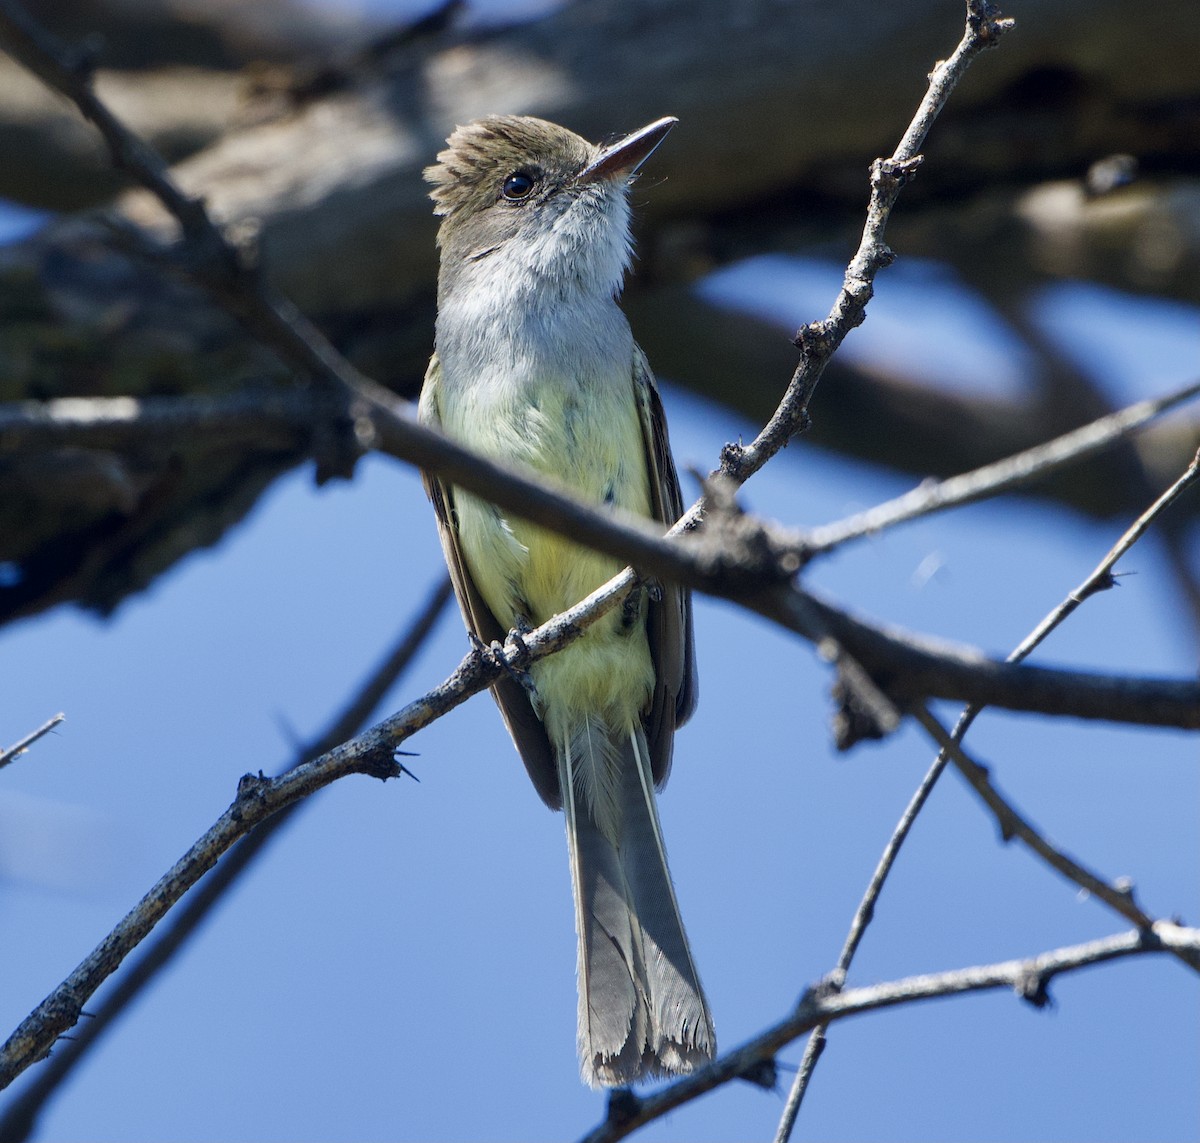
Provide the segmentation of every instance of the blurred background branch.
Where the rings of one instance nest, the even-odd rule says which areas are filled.
[[[497,108],[544,115],[597,137],[670,111],[683,121],[638,207],[640,268],[626,299],[631,321],[658,373],[762,421],[796,361],[787,337],[815,312],[793,306],[788,324],[720,302],[698,286],[713,271],[771,251],[844,262],[860,226],[866,159],[889,150],[923,84],[910,62],[944,52],[944,5],[929,0],[886,11],[860,0],[839,6],[676,0],[646,8],[629,0],[579,0],[538,20],[485,29],[455,25],[453,4],[412,26],[382,28],[288,2],[188,7],[137,0],[118,6],[69,2],[46,16],[56,32],[91,35],[98,93],[177,163],[174,173],[259,260],[271,284],[287,292],[360,369],[413,397],[431,345],[435,226],[418,175],[454,123]],[[1200,158],[1200,34],[1185,0],[1169,0],[1130,19],[1120,0],[1050,5],[957,92],[890,236],[894,249],[944,263],[1010,327],[1048,284],[1079,278],[1137,293],[1195,301],[1200,295],[1197,162]],[[198,546],[214,543],[277,478],[312,455],[302,441],[227,444],[201,435],[187,442],[35,455],[0,450],[0,619],[71,600],[106,613]],[[130,261],[92,220],[70,212],[0,255],[0,400],[228,393],[283,380],[279,366],[195,290]],[[1076,426],[1105,408],[1028,322],[1016,330],[1028,363],[1023,390],[1001,393],[935,383],[887,359],[840,358],[816,419],[813,442],[903,472],[940,477],[992,461]],[[103,206],[121,187],[91,129],[5,58],[0,73],[0,194],[43,211]],[[1136,448],[1096,460],[1028,490],[1091,516],[1127,513],[1146,500],[1139,470],[1178,471],[1195,446],[1196,423],[1158,426]],[[170,224],[142,192],[118,199],[124,216],[169,233]],[[1184,597],[1200,599],[1182,541],[1172,545]],[[1094,165],[1119,152],[1137,156],[1104,183],[1088,176]]]
[[[667,111],[682,116],[681,145],[657,165],[649,193],[635,193],[641,262],[626,301],[633,326],[661,374],[760,423],[774,409],[795,361],[792,332],[826,308],[777,289],[777,305],[746,305],[713,284],[772,258],[840,274],[861,228],[866,159],[889,150],[923,84],[917,67],[945,50],[945,5],[919,0],[896,12],[857,0],[841,5],[581,0],[538,20],[487,29],[456,22],[465,4],[443,3],[412,24],[367,27],[347,15],[277,0],[254,5],[128,0],[119,5],[67,2],[50,19],[96,73],[99,96],[170,158],[187,193],[202,196],[268,288],[289,292],[357,367],[412,397],[431,348],[434,228],[418,175],[454,123],[496,109],[544,114],[599,138]],[[283,472],[315,459],[319,480],[339,472],[325,463],[332,410],[319,395],[294,393],[283,367],[196,290],[131,257],[95,211],[150,229],[166,245],[177,232],[158,206],[114,174],[91,129],[0,59],[0,142],[12,160],[0,174],[0,194],[50,216],[45,226],[0,253],[0,623],[71,601],[106,614],[242,518]],[[948,381],[890,351],[839,355],[819,403],[812,441],[843,454],[917,476],[947,476],[1006,457],[1130,403],[1048,333],[1039,310],[1059,287],[1080,281],[1164,304],[1200,299],[1199,31],[1177,0],[1133,18],[1116,0],[1062,0],[1041,10],[957,93],[888,237],[906,265],[937,266],[952,295],[977,297],[976,333],[1007,332],[1017,385],[988,389],[970,363]],[[1102,518],[1135,511],[1188,461],[1200,430],[1188,412],[1077,468],[1054,471],[1023,491],[1069,511]],[[106,1022],[173,954],[221,890],[210,883],[105,1003]],[[1200,625],[1200,593],[1190,547],[1197,507],[1186,502],[1162,518],[1161,539],[1181,594]],[[96,1036],[85,1028],[79,1048],[65,1046],[11,1106],[0,1130],[28,1132],[44,1100]],[[1031,964],[946,975],[937,988],[1020,986],[1026,998],[1043,1003],[1048,973]],[[1136,331],[1115,322],[1098,340],[1096,357],[1119,356]],[[1111,955],[1161,950],[1146,927]],[[854,619],[837,613],[816,624],[846,633]],[[112,402],[137,401],[138,430]],[[1111,903],[1123,901],[1121,881],[1099,884]],[[1169,949],[1196,956],[1193,932]],[[640,1103],[665,1111],[679,1091]],[[1113,942],[1079,960],[1108,959]],[[733,1079],[737,1052],[717,1066]]]

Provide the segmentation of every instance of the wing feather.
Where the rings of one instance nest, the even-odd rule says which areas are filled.
[[[647,626],[651,652],[656,668],[656,683],[646,727],[654,780],[661,787],[670,771],[674,730],[685,722],[696,706],[697,692],[692,611],[690,592],[676,585],[663,584],[660,601],[650,603]],[[633,379],[641,420],[649,474],[652,506],[655,518],[669,526],[683,513],[682,497],[675,465],[670,452],[665,415],[650,366],[643,352],[635,346]]]
[[[541,798],[553,809],[561,808],[562,800],[554,755],[544,727],[534,710],[525,689],[513,678],[503,676],[492,686],[492,693],[534,785]],[[434,476],[422,472],[422,480],[435,511],[440,539],[458,603],[468,629],[484,644],[505,640],[507,634],[485,603],[474,583],[460,547],[453,498],[453,488]],[[439,406],[440,363],[435,352],[430,361],[419,402],[419,417],[422,423],[440,429],[442,425]]]

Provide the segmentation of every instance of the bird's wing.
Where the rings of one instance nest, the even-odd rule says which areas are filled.
[[[441,542],[457,600],[468,628],[484,645],[504,640],[507,634],[487,606],[474,583],[460,548],[453,497],[454,489],[435,476],[422,472],[423,483],[434,508]],[[525,689],[511,676],[504,675],[491,687],[503,717],[534,785],[542,799],[554,809],[561,808],[561,795],[553,752],[543,725],[534,710]],[[419,401],[419,418],[423,424],[440,429],[442,425],[439,406],[440,363],[435,352],[430,361]]]
[[[656,668],[656,683],[646,729],[655,783],[664,784],[670,769],[674,728],[684,723],[696,707],[697,691],[691,598],[688,591],[676,585],[663,584],[659,601],[651,601],[647,625],[651,652]],[[651,369],[643,352],[635,345],[633,380],[642,426],[650,483],[652,508],[656,519],[670,526],[682,515],[683,507],[679,481],[670,449],[664,412]]]

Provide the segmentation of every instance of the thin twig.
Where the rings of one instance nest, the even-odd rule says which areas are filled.
[[[34,743],[53,730],[65,720],[65,714],[60,712],[36,729],[25,736],[10,747],[0,752],[0,768],[5,767],[19,757]]]
[[[1126,881],[1119,884],[1110,883],[1072,858],[1050,842],[1004,798],[990,780],[988,769],[967,755],[964,749],[926,708],[919,706],[912,710],[913,716],[926,730],[992,812],[999,826],[1003,840],[1019,839],[1048,864],[1077,885],[1141,928],[1149,928],[1154,922],[1136,903],[1131,886]],[[1200,972],[1200,962],[1193,965]]]
[[[745,607],[816,644],[830,635],[875,681],[886,680],[885,693],[898,707],[927,698],[946,698],[1019,711],[1200,730],[1200,683],[1191,678],[1171,679],[1124,676],[1032,666],[987,657],[976,649],[904,631],[892,625],[870,622],[843,609],[809,589],[789,585],[737,600]]]
[[[227,245],[196,202],[185,197],[174,205],[186,237],[199,209],[201,243],[218,237],[217,257],[194,272],[216,292],[232,291],[229,307],[281,351],[282,356],[319,376],[348,386],[364,405],[355,411],[369,421],[371,430],[362,433],[364,440],[462,484],[491,494],[491,498],[507,507],[527,507],[529,494],[541,491],[501,470],[473,467],[471,454],[453,455],[453,446],[413,424],[409,411],[349,368],[286,302],[273,298],[259,285],[257,294],[247,289],[248,274],[233,248]],[[848,330],[861,321],[875,272],[891,258],[882,243],[883,227],[900,188],[915,169],[916,152],[928,127],[969,59],[957,53],[948,64],[939,66],[921,112],[892,160],[877,164],[873,176],[872,208],[862,245],[848,273],[847,284],[827,322],[804,331],[805,359],[788,389],[793,399],[783,418],[776,417],[748,452],[741,449],[738,464],[725,463],[725,471],[741,481],[767,461],[805,421],[807,405],[825,362]],[[976,50],[989,45],[1010,23],[996,20],[985,4],[971,4]],[[626,572],[597,593],[609,607],[634,582],[632,572]],[[550,505],[549,512],[560,512],[560,520],[546,522],[579,533],[578,517],[562,522],[563,505]],[[351,768],[380,774],[395,773],[376,758]],[[456,677],[480,671],[487,665],[467,658]],[[600,513],[587,527],[603,532],[606,520]],[[574,624],[594,618],[595,612],[575,611]],[[504,654],[518,659],[526,648],[509,645]],[[506,478],[511,481],[500,495],[495,494]],[[129,158],[114,145],[114,154]],[[505,500],[512,488],[513,505]],[[571,632],[566,628],[560,637],[567,639]],[[792,427],[780,433],[780,423]],[[575,513],[582,506],[568,505]],[[260,783],[255,794],[264,794]]]
[[[948,735],[927,710],[919,709],[913,712],[939,744],[938,762],[943,762],[947,755],[993,812],[1005,838],[1018,836],[1055,868],[1135,923],[1148,924],[1151,919],[1134,903],[1132,886],[1124,881],[1119,885],[1110,885],[1076,864],[1042,838],[993,787],[985,769],[965,755],[959,743],[982,707],[973,704],[962,712],[952,733]],[[1117,563],[1146,532],[1160,515],[1200,478],[1200,454],[1198,450],[1188,468],[1137,518],[1084,580],[1036,626],[1009,656],[1010,661],[1020,663],[1054,630],[1088,598],[1115,585],[1113,570]]]
[[[283,359],[353,396],[349,414],[361,443],[375,446],[580,542],[617,555],[644,573],[721,594],[754,607],[753,599],[768,599],[771,615],[799,633],[821,605],[794,592],[791,599],[761,592],[765,580],[785,578],[799,566],[794,554],[774,552],[769,531],[762,532],[768,562],[743,567],[710,547],[665,543],[654,525],[630,515],[607,512],[544,488],[537,479],[517,474],[416,423],[411,406],[354,370],[288,300],[274,295],[207,215],[202,204],[177,189],[163,163],[94,97],[88,71],[71,62],[65,47],[33,24],[12,0],[0,0],[0,31],[13,51],[101,125],[118,161],[156,195],[180,222],[191,273]],[[968,3],[968,34],[951,59],[934,70],[927,96],[892,160],[875,166],[870,214],[859,251],[847,272],[847,282],[824,329],[830,345],[797,371],[810,392],[831,351],[852,326],[862,321],[874,273],[885,261],[881,235],[903,180],[895,164],[913,164],[916,147],[970,60],[1011,25],[980,0]],[[1128,717],[1145,704],[1153,721],[1190,725],[1200,708],[1186,683],[1175,685],[1123,679],[1114,686],[1130,702],[1109,704],[1114,691],[1075,679],[1084,689],[1082,708],[1070,704],[1070,714],[1123,709]],[[779,433],[780,417],[796,416],[796,377],[778,413],[730,471],[735,482],[744,481],[787,442]],[[859,624],[859,646],[850,646],[842,631],[834,634],[858,661],[874,672],[865,631]],[[702,499],[668,533],[673,537],[696,526],[705,507]],[[925,692],[934,697],[982,698],[943,683]],[[1007,692],[1007,698],[985,686],[988,703],[1023,706],[1028,700]],[[627,591],[635,581],[631,572],[602,588]]]
[[[1008,322],[1026,345],[1034,349],[1043,363],[1042,374],[1043,402],[1050,405],[1051,416],[1056,415],[1055,410],[1077,410],[1093,415],[1117,412],[1117,407],[1103,385],[1048,335],[1033,318],[1030,308],[1006,292],[998,299],[992,298],[1002,321]],[[1122,441],[1111,458],[1109,479],[1116,481],[1126,504],[1139,504],[1153,498],[1159,486],[1161,467],[1154,459],[1155,445],[1148,441],[1140,448]],[[1158,535],[1177,586],[1183,593],[1190,612],[1194,633],[1200,637],[1200,566],[1191,567],[1186,548],[1187,521],[1165,520]],[[1195,438],[1200,441],[1200,425],[1193,424]]]
[[[721,472],[741,483],[809,425],[808,406],[828,362],[849,331],[863,322],[877,272],[895,259],[884,241],[885,229],[901,190],[915,175],[923,157],[918,153],[933,123],[976,55],[996,45],[1015,21],[1000,17],[988,0],[966,0],[967,23],[963,37],[950,59],[938,63],[931,72],[927,92],[892,157],[874,160],[871,171],[871,195],[859,248],[850,262],[841,291],[826,320],[801,327],[794,340],[802,355],[783,400],[767,425],[750,446],[727,445],[722,454]]]
[[[1200,449],[1185,472],[1145,510],[1123,534],[1092,572],[1022,640],[1008,657],[1009,662],[1020,663],[1087,598],[1114,585],[1113,568],[1155,521],[1200,475]],[[841,989],[885,882],[916,819],[951,758],[951,751],[939,745],[938,753],[893,832],[855,914],[836,967],[829,979],[833,986]],[[774,1143],[788,1143],[815,1067],[826,1046],[826,1026],[820,1025],[811,1034],[787,1099]],[[983,707],[974,703],[963,710],[947,740],[957,746]],[[1132,889],[1126,882],[1110,887],[1122,902],[1132,901]]]
[[[639,580],[628,568],[580,603],[526,635],[511,635],[503,648],[470,653],[443,684],[370,730],[277,780],[245,778],[233,805],[58,989],[31,1013],[0,1051],[0,1088],[49,1050],[57,1036],[77,1020],[84,1002],[178,900],[241,836],[276,812],[353,772],[387,778],[402,773],[391,754],[406,738],[495,681],[503,670],[519,667],[559,650],[624,598]],[[816,642],[831,634],[870,674],[898,678],[922,695],[978,697],[989,704],[1039,710],[1067,710],[1085,717],[1123,717],[1183,726],[1200,726],[1200,688],[1195,683],[1113,678],[996,663],[970,651],[909,638],[865,624],[795,587],[785,595],[786,608],[752,606],[779,616]]]
[[[1055,976],[1131,955],[1171,952],[1188,957],[1200,956],[1200,930],[1159,921],[1152,929],[1131,931],[1084,944],[1051,951],[1032,958],[915,977],[838,993],[819,986],[806,992],[791,1015],[708,1066],[643,1098],[627,1092],[610,1101],[608,1119],[583,1138],[582,1143],[614,1143],[641,1127],[716,1088],[761,1068],[789,1043],[810,1030],[856,1014],[939,997],[1006,988],[1038,1008],[1048,1004],[1048,985]]]
[[[1092,595],[1115,586],[1112,570],[1118,561],[1145,533],[1157,517],[1179,498],[1188,487],[1200,477],[1200,450],[1198,450],[1191,463],[1184,473],[1146,509],[1122,536],[1087,578],[1077,587],[1035,628],[1010,657],[1014,662],[1021,661],[1076,609],[1084,601]]]
[[[828,979],[831,985],[839,990],[843,988],[851,965],[867,929],[873,919],[875,907],[884,885],[911,830],[945,768],[946,761],[940,754],[924,777],[907,805],[888,842],[856,911],[835,968]],[[827,1023],[815,1026],[809,1038],[796,1075],[791,1086],[775,1137],[775,1143],[787,1143],[791,1136],[798,1113],[817,1063],[826,1046]]]
[[[55,447],[115,447],[151,431],[157,439],[200,432],[294,448],[300,433],[314,434],[345,416],[344,402],[327,394],[301,388],[226,395],[64,398],[41,402],[0,403],[0,453]],[[1200,382],[1159,399],[1138,403],[1024,453],[936,484],[924,484],[902,497],[843,520],[803,532],[759,520],[765,544],[784,571],[850,540],[916,517],[971,502],[1075,462],[1141,428],[1170,409],[1200,393]],[[551,527],[566,528],[573,537],[642,568],[647,574],[675,579],[699,590],[709,590],[718,576],[736,588],[739,568],[675,541],[698,516],[696,508],[665,537],[639,519],[617,517],[578,502],[447,443],[444,459],[464,466],[455,470],[464,486],[479,481],[508,492],[527,517]],[[742,578],[752,580],[755,568],[744,568]]]
[[[359,445],[386,452],[579,542],[617,556],[648,575],[686,583],[698,571],[697,557],[681,555],[678,545],[661,542],[661,531],[632,515],[608,511],[545,488],[538,479],[481,457],[416,421],[412,406],[354,369],[290,301],[272,291],[250,259],[223,235],[202,204],[177,186],[164,161],[120,121],[93,93],[90,68],[51,34],[37,25],[13,0],[0,0],[0,41],[45,82],[71,100],[101,130],[116,163],[158,198],[180,225],[183,248],[171,252],[120,218],[108,220],[126,241],[148,257],[180,264],[259,340],[292,367],[314,377],[350,401],[349,418]],[[973,0],[968,6],[970,43],[934,71],[927,94],[894,156],[874,165],[869,213],[860,248],[847,270],[846,283],[826,321],[808,329],[805,355],[777,412],[749,447],[726,447],[720,470],[739,485],[778,452],[807,415],[807,402],[829,358],[849,330],[862,322],[875,273],[892,258],[881,238],[900,189],[916,168],[916,149],[971,59],[1000,36],[1012,22],[998,19],[988,4]],[[694,529],[703,516],[702,500],[693,505],[671,534]],[[727,579],[734,569],[718,569]]]
[[[234,804],[64,982],[30,1014],[0,1051],[0,1088],[48,1051],[58,1035],[77,1021],[83,1004],[184,893],[242,836],[277,812],[349,774],[362,773],[387,779],[403,772],[391,756],[406,738],[493,683],[505,669],[520,668],[560,649],[620,602],[639,580],[628,569],[575,606],[525,635],[511,634],[503,647],[470,653],[444,683],[377,726],[278,779],[244,777]],[[940,694],[938,666],[970,692],[977,675],[989,704],[1014,706],[1014,696],[1024,696],[1031,709],[1044,709],[1051,698],[1086,716],[1113,717],[1132,692],[1144,702],[1145,713],[1176,725],[1200,726],[1200,689],[1189,683],[1155,683],[1133,679],[1118,680],[995,663],[979,656],[944,648],[940,654],[864,624],[796,589],[792,619],[821,638],[827,630],[856,658],[884,674],[910,672],[929,693]],[[881,668],[880,649],[892,671]]]
[[[315,379],[348,403],[343,421],[352,428],[359,447],[383,451],[583,543],[604,549],[624,545],[617,554],[656,576],[679,578],[665,545],[656,545],[662,530],[630,514],[610,512],[545,488],[534,475],[507,468],[467,450],[439,432],[417,422],[414,407],[357,370],[289,300],[273,291],[251,259],[227,238],[210,217],[202,200],[188,195],[177,185],[164,160],[135,134],[94,94],[90,62],[39,25],[13,0],[0,0],[0,42],[13,56],[73,103],[101,131],[116,165],[156,196],[181,227],[182,247],[170,250],[120,218],[107,218],[109,225],[144,256],[183,268],[260,341],[289,366]]]
[[[92,1018],[78,1026],[73,1042],[59,1047],[0,1117],[0,1141],[19,1143],[34,1134],[40,1114],[83,1058],[173,960],[201,924],[303,803],[297,803],[274,816],[244,838],[177,909],[152,945],[140,948],[138,958],[127,965],[112,989],[106,992],[101,1003],[89,1012]],[[321,736],[301,751],[289,769],[324,754],[358,730],[386,693],[402,675],[444,611],[451,595],[448,577],[443,577],[393,647]]]
[[[821,554],[853,539],[873,534],[885,528],[992,496],[1054,471],[1065,464],[1080,461],[1113,444],[1165,412],[1200,395],[1200,382],[1195,382],[1165,396],[1135,404],[1086,424],[1053,440],[963,474],[937,482],[925,482],[908,493],[841,520],[809,530],[803,541],[807,546],[805,556]]]
[[[9,1085],[18,1075],[49,1052],[59,1036],[77,1022],[86,1002],[179,900],[238,841],[275,814],[350,774],[364,774],[385,780],[406,772],[393,756],[407,738],[495,682],[501,674],[559,650],[617,605],[638,581],[630,571],[531,632],[511,635],[504,646],[469,652],[449,679],[382,722],[275,779],[248,774],[241,779],[235,800],[227,810],[59,986],[24,1019],[0,1050],[0,1090]]]

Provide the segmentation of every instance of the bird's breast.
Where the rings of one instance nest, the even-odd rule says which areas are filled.
[[[516,329],[482,323],[448,333],[445,312],[439,317],[438,348],[441,367],[439,410],[445,432],[472,448],[502,462],[522,465],[589,502],[612,505],[643,515],[650,515],[650,491],[641,423],[633,383],[633,341],[623,316],[610,301],[612,313],[577,322],[536,320]],[[460,492],[456,497],[461,542],[477,583],[501,623],[512,624],[522,606],[530,610],[520,617],[536,623],[573,604],[620,569],[618,561],[591,552]]]

